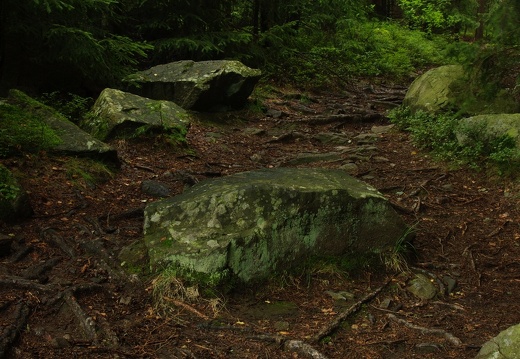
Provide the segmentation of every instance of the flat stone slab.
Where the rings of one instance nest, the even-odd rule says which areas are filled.
[[[220,60],[195,62],[191,60],[184,60],[156,66],[144,71],[139,72],[130,76],[125,80],[128,84],[128,90],[142,96],[158,100],[164,100],[173,101],[183,108],[201,111],[217,111],[227,107],[236,108],[242,107],[253,90],[261,75],[261,70],[250,68],[238,61],[228,60]]]
[[[177,274],[215,283],[228,279],[248,283],[266,278],[281,270],[291,270],[310,258],[334,256],[357,263],[366,258],[379,257],[380,253],[395,247],[396,243],[408,232],[405,224],[382,195],[372,187],[348,175],[342,170],[303,168],[275,168],[241,173],[227,177],[201,182],[178,196],[149,204],[145,209],[144,237],[150,259],[151,267],[159,270],[166,267],[179,269]]]

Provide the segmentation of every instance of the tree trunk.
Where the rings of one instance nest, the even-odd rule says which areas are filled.
[[[486,0],[478,0],[478,6],[479,4],[477,17],[479,22],[479,25],[475,32],[475,37],[473,38],[477,41],[483,39],[484,35],[484,14],[486,10]]]

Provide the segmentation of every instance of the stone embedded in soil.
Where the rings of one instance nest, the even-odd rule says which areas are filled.
[[[369,185],[349,176],[343,170],[279,168],[240,173],[222,178],[201,182],[178,196],[149,204],[145,210],[144,234],[152,268],[170,267],[188,278],[195,278],[212,283],[219,283],[228,278],[248,283],[264,279],[281,270],[291,270],[310,257],[344,256],[343,261],[359,262],[360,258],[379,258],[380,253],[394,247],[407,230],[406,225],[383,196]]]
[[[437,295],[438,291],[436,286],[431,282],[429,278],[424,275],[420,274],[416,274],[414,279],[412,279],[406,289],[418,298],[428,300],[433,298]]]

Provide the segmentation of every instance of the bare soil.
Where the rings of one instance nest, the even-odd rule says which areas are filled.
[[[0,232],[12,240],[11,246],[2,248],[0,262],[0,357],[13,358],[463,358],[474,358],[482,344],[509,326],[520,323],[520,218],[518,183],[466,169],[456,169],[433,160],[414,146],[408,134],[394,130],[363,140],[358,134],[373,134],[378,127],[389,125],[385,111],[402,100],[404,87],[362,83],[352,89],[311,94],[287,89],[274,91],[261,101],[269,113],[249,110],[204,115],[189,129],[187,149],[176,150],[159,135],[130,140],[114,140],[111,144],[118,149],[122,164],[120,171],[94,186],[66,170],[69,159],[40,153],[2,161],[6,166],[22,174],[35,212],[33,218],[15,226],[1,225]],[[173,196],[197,181],[265,167],[290,166],[335,168],[354,162],[353,174],[381,191],[416,232],[415,255],[401,272],[375,266],[345,274],[332,267],[315,268],[306,275],[282,275],[267,284],[210,297],[197,296],[195,288],[185,288],[183,299],[173,290],[160,293],[160,307],[153,300],[153,276],[127,274],[118,256],[122,248],[142,238],[143,207],[155,199],[141,191],[142,180],[156,180],[168,186]],[[296,165],[288,161],[303,152],[328,153],[337,151],[337,145],[321,143],[312,136],[321,132],[333,132],[351,137],[350,147],[365,146],[362,152],[335,160]],[[415,273],[425,274],[441,291],[431,300],[420,300],[405,289]],[[345,318],[320,341],[313,340],[341,315]],[[335,300],[327,291],[352,293],[354,298]],[[357,303],[354,311],[344,312]]]

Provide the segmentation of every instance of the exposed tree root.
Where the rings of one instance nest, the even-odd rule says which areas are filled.
[[[312,337],[312,342],[318,342],[336,330],[347,317],[356,312],[360,309],[362,305],[368,302],[374,298],[389,284],[391,280],[389,280],[374,291],[368,294],[360,300],[339,314],[332,323],[321,329],[319,333]]]
[[[415,325],[410,323],[405,320],[397,318],[394,314],[387,314],[387,317],[394,322],[402,324],[409,328],[420,331],[423,334],[431,334],[443,336],[452,344],[455,346],[462,346],[462,341],[450,333],[445,331],[441,329],[432,329]]]
[[[65,254],[70,258],[75,258],[77,254],[74,248],[67,243],[65,239],[58,234],[57,231],[52,228],[45,228],[40,231],[40,236],[44,241],[49,243],[60,249]]]
[[[10,348],[20,333],[26,325],[30,312],[29,306],[25,302],[21,302],[16,305],[14,312],[14,323],[10,325],[3,327],[0,338],[0,358],[4,358],[7,352]]]
[[[23,277],[29,279],[42,279],[42,277],[44,277],[46,272],[50,270],[59,263],[60,259],[61,258],[54,257],[42,263],[29,267],[23,271]]]
[[[68,306],[71,311],[77,319],[80,327],[85,335],[85,339],[95,344],[99,343],[95,325],[94,319],[87,315],[76,300],[72,293],[70,291],[66,291],[63,296],[64,301]]]

